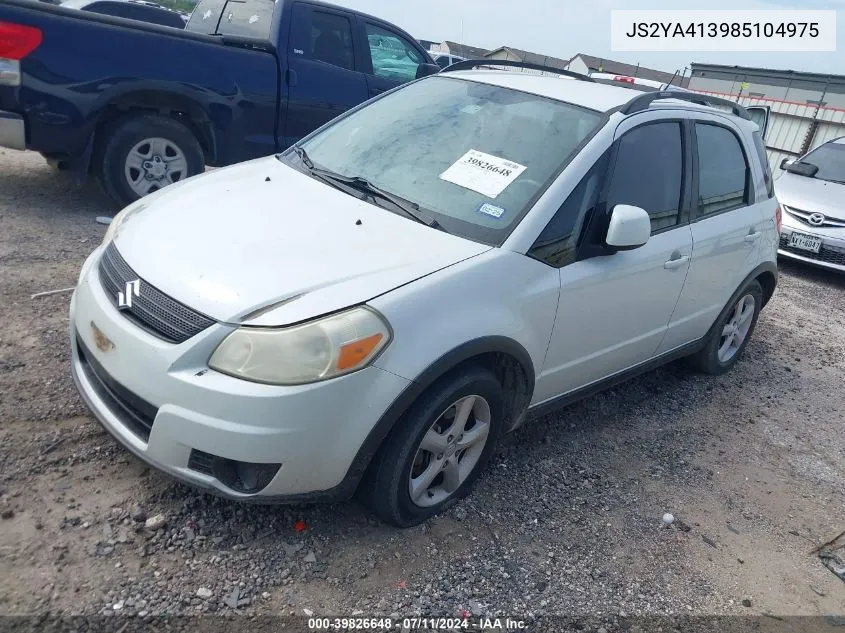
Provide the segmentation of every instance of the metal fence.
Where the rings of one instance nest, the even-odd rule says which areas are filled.
[[[697,90],[696,92],[727,98],[739,102],[742,106],[758,105],[770,107],[770,115],[768,128],[765,139],[768,157],[774,175],[780,174],[780,164],[784,158],[795,158],[835,138],[845,136],[845,108],[825,107],[781,100],[743,96],[738,98],[734,95],[715,92]]]

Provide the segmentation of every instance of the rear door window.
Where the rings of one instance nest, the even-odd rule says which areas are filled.
[[[730,130],[724,127],[697,122],[695,126],[698,160],[698,201],[699,213],[704,216],[721,212],[748,205],[750,201],[750,171],[741,145],[736,135]]]

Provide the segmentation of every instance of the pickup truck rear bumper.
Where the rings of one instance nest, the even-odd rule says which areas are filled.
[[[0,146],[17,150],[26,150],[26,145],[25,125],[23,116],[16,113],[0,110]]]

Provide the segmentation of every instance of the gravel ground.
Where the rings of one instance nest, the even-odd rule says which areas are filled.
[[[77,187],[67,175],[54,173],[37,154],[0,150],[0,423],[0,613],[154,618],[163,614],[317,615],[563,616],[581,618],[583,629],[611,631],[626,617],[672,615],[845,615],[845,586],[810,550],[845,529],[845,450],[843,380],[845,376],[845,278],[783,263],[778,291],[763,314],[743,360],[729,376],[703,377],[676,363],[536,421],[506,439],[472,495],[446,514],[405,532],[383,526],[357,504],[296,507],[248,507],[196,493],[151,470],[118,446],[88,415],[69,379],[66,329],[69,294],[30,299],[32,293],[73,286],[83,260],[104,233],[94,217],[116,211],[94,186]],[[678,518],[670,528],[661,527],[665,511]]]

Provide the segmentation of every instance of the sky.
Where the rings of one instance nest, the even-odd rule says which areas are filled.
[[[641,65],[670,72],[687,67],[691,62],[763,67],[845,75],[845,0],[698,0],[647,0],[641,3],[619,0],[330,0],[334,3],[364,11],[396,24],[417,38],[438,41],[449,40],[490,49],[504,45],[566,59],[580,53]],[[613,52],[610,48],[610,13],[611,9],[638,9],[649,10],[672,9],[777,9],[837,9],[837,53],[781,53]]]

